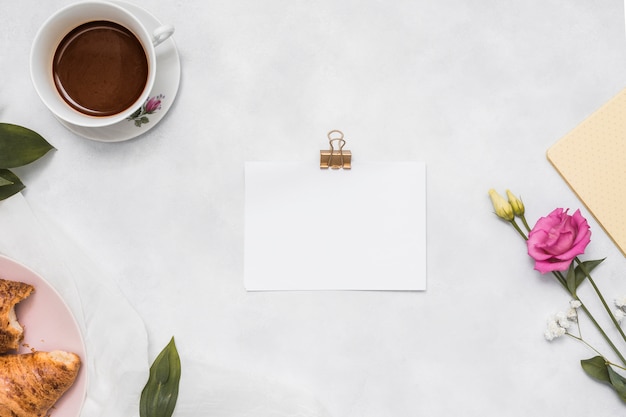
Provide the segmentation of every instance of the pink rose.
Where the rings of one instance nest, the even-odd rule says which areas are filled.
[[[554,271],[562,271],[567,269],[574,258],[583,253],[590,241],[591,232],[588,223],[578,210],[571,216],[561,208],[557,208],[546,217],[540,218],[529,234],[527,242],[528,253],[535,261],[535,269],[543,273]]]
[[[160,101],[161,96],[156,96],[149,99],[145,105],[145,109],[146,113],[152,113],[157,110],[160,109],[161,105],[161,99]]]

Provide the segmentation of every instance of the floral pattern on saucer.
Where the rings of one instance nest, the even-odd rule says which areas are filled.
[[[125,120],[134,121],[135,126],[140,127],[144,124],[149,123],[149,117],[146,115],[150,115],[161,109],[161,104],[165,97],[162,93],[158,95],[153,97],[149,97],[141,108],[139,109],[129,117]]]

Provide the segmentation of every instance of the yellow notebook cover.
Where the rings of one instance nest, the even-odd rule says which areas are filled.
[[[611,238],[622,252],[626,256],[626,89],[624,89],[546,151],[548,159]]]

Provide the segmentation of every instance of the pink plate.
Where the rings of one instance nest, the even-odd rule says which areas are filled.
[[[35,287],[35,291],[26,299],[17,305],[16,312],[18,320],[24,328],[24,342],[18,353],[26,353],[32,350],[43,351],[62,350],[76,353],[81,358],[82,364],[78,377],[73,385],[56,404],[50,411],[49,416],[54,417],[75,417],[79,416],[85,398],[87,385],[87,362],[85,346],[77,323],[70,310],[59,294],[50,284],[37,274],[23,265],[4,256],[0,255],[0,278],[28,283]]]

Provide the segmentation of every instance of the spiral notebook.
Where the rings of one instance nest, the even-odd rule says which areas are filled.
[[[626,90],[625,88],[575,128],[555,143],[547,152],[548,159],[607,233],[625,256],[626,254]]]

